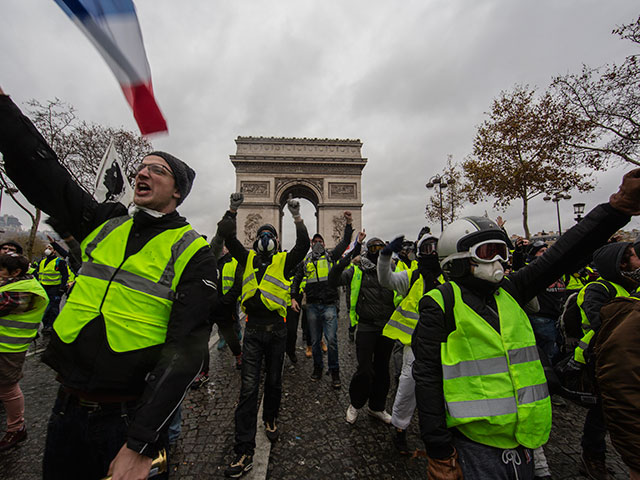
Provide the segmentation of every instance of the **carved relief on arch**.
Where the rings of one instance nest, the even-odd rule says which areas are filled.
[[[275,197],[276,199],[280,198],[283,192],[290,187],[301,186],[305,187],[311,190],[320,201],[323,197],[323,180],[310,178],[303,179],[299,178],[275,178]]]
[[[342,239],[346,222],[344,215],[334,215],[332,221],[332,227],[333,225],[332,234],[332,239],[334,240],[334,244],[338,244]]]
[[[245,242],[248,244],[252,244],[255,238],[257,230],[262,224],[262,216],[256,212],[248,214],[244,224],[244,228]]]

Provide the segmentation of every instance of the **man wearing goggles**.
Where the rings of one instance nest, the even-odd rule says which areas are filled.
[[[609,203],[597,206],[579,223],[568,231],[536,261],[505,277],[501,262],[507,259],[508,236],[497,224],[485,217],[468,217],[454,221],[445,228],[437,244],[440,262],[448,281],[425,295],[420,301],[418,322],[412,337],[412,347],[415,357],[413,367],[421,434],[429,458],[428,477],[435,480],[509,478],[515,474],[520,478],[534,478],[533,450],[547,442],[551,428],[551,406],[548,389],[561,392],[545,353],[539,352],[531,324],[523,308],[533,298],[565,273],[574,271],[634,215],[640,215],[640,168],[624,176],[619,192],[611,196]]]

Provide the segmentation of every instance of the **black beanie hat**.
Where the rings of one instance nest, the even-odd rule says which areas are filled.
[[[153,155],[158,156],[165,160],[169,165],[174,175],[176,187],[180,194],[180,197],[177,201],[177,205],[181,204],[190,192],[196,175],[195,171],[184,162],[176,157],[168,153],[160,151],[153,151],[145,156],[145,157]]]

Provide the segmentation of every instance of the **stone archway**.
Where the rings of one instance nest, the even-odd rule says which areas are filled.
[[[272,223],[282,233],[283,208],[290,193],[294,198],[307,198],[316,208],[317,214],[316,224],[318,232],[323,236],[328,247],[334,246],[341,237],[344,221],[342,215],[343,210],[352,210],[354,230],[358,231],[362,226],[361,173],[367,162],[361,155],[362,143],[358,140],[257,137],[237,137],[237,153],[229,157],[236,170],[236,190],[244,193],[245,201],[238,212],[238,238],[247,248],[252,244],[257,228],[264,223]],[[314,233],[312,219],[305,219],[310,234]]]

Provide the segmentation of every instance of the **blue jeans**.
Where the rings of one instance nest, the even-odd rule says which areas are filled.
[[[284,323],[281,328],[271,331],[262,331],[246,326],[243,347],[243,359],[242,363],[240,397],[235,413],[235,444],[234,451],[238,454],[253,454],[255,447],[255,438],[257,427],[258,399],[260,377],[263,357],[265,362],[265,381],[264,390],[263,421],[274,422],[278,414],[281,400],[282,388],[282,371],[286,346],[287,331]]]
[[[110,464],[126,441],[130,418],[135,414],[135,403],[118,403],[96,408],[88,408],[79,404],[76,398],[69,395],[60,389],[49,420],[43,462],[43,480],[66,480],[75,478],[90,480],[99,480],[106,476]],[[166,428],[160,435],[156,448],[167,448],[168,444]],[[153,478],[160,479],[169,477],[166,473]]]
[[[334,305],[312,304],[307,304],[307,314],[312,343],[312,350],[314,367],[323,368],[323,355],[321,347],[321,342],[323,334],[327,340],[328,352],[328,368],[331,372],[339,370],[337,330],[337,307]]]
[[[531,322],[536,339],[536,342],[547,355],[550,361],[554,363],[559,352],[557,342],[558,334],[554,318],[553,319],[533,315],[529,317]]]

